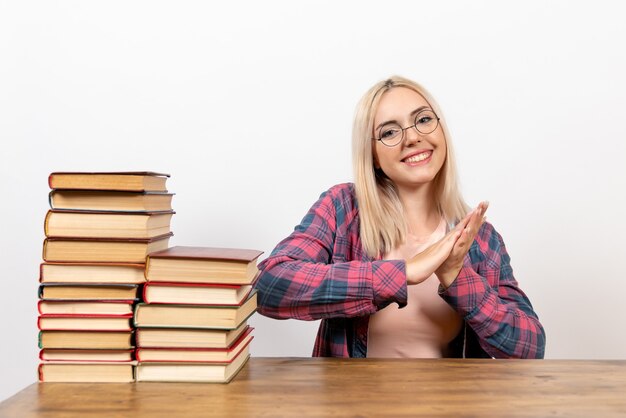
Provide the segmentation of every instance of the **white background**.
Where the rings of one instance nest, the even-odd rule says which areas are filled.
[[[2,1],[0,5],[0,232],[0,400],[37,380],[36,293],[48,191],[47,176],[52,171],[151,170],[172,173],[168,188],[175,193],[172,245],[230,246],[264,250],[266,256],[280,239],[288,235],[321,193],[333,184],[351,180],[350,130],[355,103],[373,83],[394,73],[412,78],[429,88],[444,110],[456,146],[464,195],[471,206],[484,199],[491,201],[488,218],[504,236],[518,282],[531,299],[547,331],[547,358],[626,358],[624,323],[624,235],[625,148],[626,68],[624,12],[618,2],[500,2],[496,1],[316,2]],[[253,356],[310,356],[317,323],[273,320],[256,315],[251,322],[256,327]]]

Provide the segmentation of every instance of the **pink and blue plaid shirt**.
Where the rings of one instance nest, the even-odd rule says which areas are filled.
[[[280,242],[268,258],[259,264],[261,273],[257,281],[259,312],[270,317],[280,319],[322,320],[313,352],[313,356],[352,357],[366,357],[369,316],[391,303],[397,303],[401,308],[407,304],[407,287],[404,260],[373,260],[363,250],[359,233],[359,215],[353,184],[347,183],[335,186],[323,193],[291,235]],[[479,231],[464,261],[464,265],[454,283],[447,289],[440,288],[440,296],[459,313],[465,323],[462,332],[450,345],[448,352],[454,357],[544,358],[545,334],[528,298],[519,287],[510,265],[510,259],[501,237],[487,221]]]

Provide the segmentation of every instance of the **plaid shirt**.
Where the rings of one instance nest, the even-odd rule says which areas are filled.
[[[353,357],[367,357],[368,316],[394,302],[403,307],[407,302],[407,287],[404,260],[375,260],[364,253],[359,234],[359,215],[353,184],[346,183],[335,186],[323,193],[291,235],[279,243],[268,258],[259,264],[261,273],[256,284],[260,314],[279,319],[322,320],[312,356]],[[439,288],[439,295],[460,314],[465,323],[462,333],[450,344],[448,352],[453,357],[544,358],[545,334],[528,298],[519,288],[510,265],[510,260],[501,237],[489,223],[485,222],[479,231],[464,261],[464,265],[456,279],[448,289]]]

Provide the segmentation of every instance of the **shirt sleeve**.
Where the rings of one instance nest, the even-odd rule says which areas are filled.
[[[401,260],[332,262],[334,251],[348,252],[347,247],[357,240],[350,238],[345,224],[349,217],[345,203],[341,198],[342,191],[336,186],[321,195],[291,235],[280,242],[267,259],[259,264],[260,275],[256,283],[258,294],[258,310],[261,314],[278,319],[292,318],[306,320],[360,316],[369,315],[393,302],[406,306],[407,296],[405,262]]]
[[[545,332],[528,298],[519,287],[510,264],[510,258],[501,237],[490,224],[485,223],[479,232],[479,237],[474,242],[459,274],[451,286],[446,289],[440,288],[441,297],[460,313],[478,336],[481,348],[491,356],[497,358],[543,358],[545,347]],[[472,259],[479,261],[473,264]]]

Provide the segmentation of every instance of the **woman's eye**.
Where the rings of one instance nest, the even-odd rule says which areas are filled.
[[[381,131],[381,138],[389,138],[394,136],[397,135],[398,131],[399,130],[395,129],[391,128],[393,129],[386,129]]]
[[[417,121],[418,124],[426,124],[432,121],[432,117],[428,116],[421,116]]]

